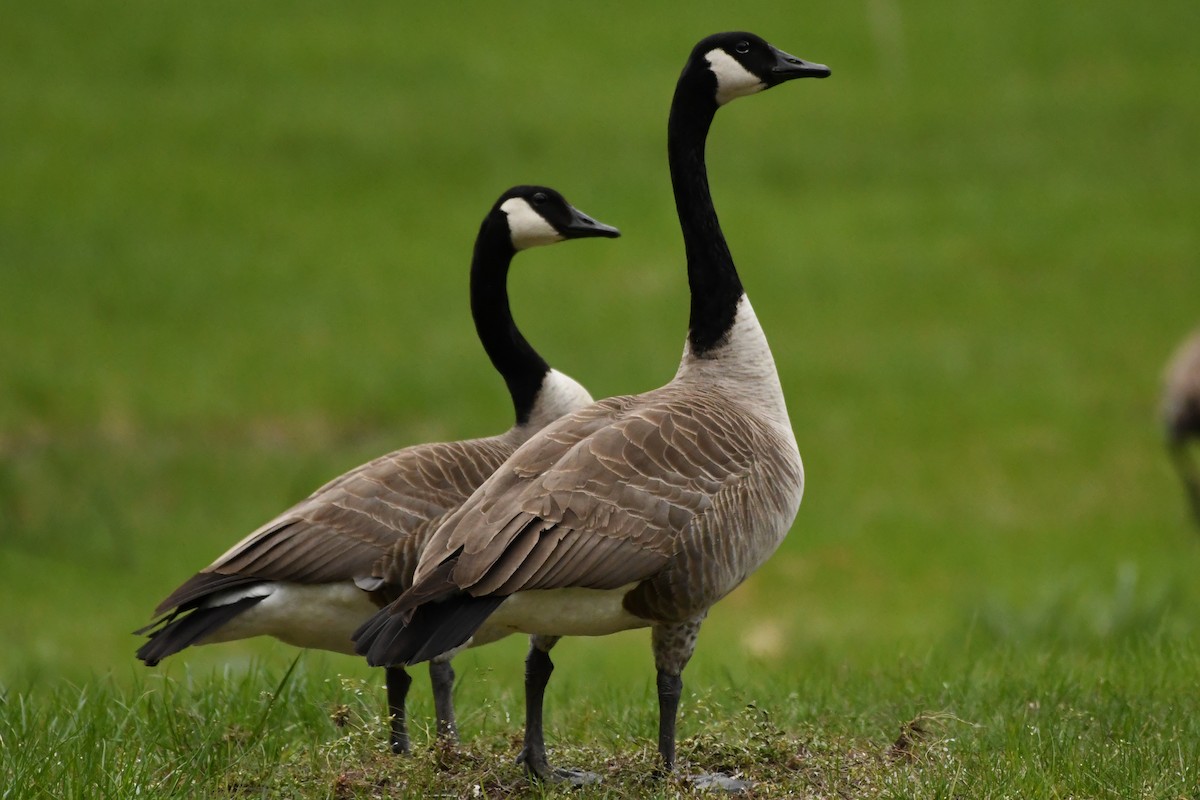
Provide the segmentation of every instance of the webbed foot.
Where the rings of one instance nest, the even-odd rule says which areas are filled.
[[[752,786],[751,782],[720,773],[702,773],[704,774],[689,775],[682,778],[698,790],[724,792],[734,794],[748,791]]]
[[[547,784],[565,784],[578,787],[599,783],[602,779],[601,774],[578,769],[553,767],[548,764],[544,757],[531,759],[524,748],[516,759],[516,763],[524,766],[527,772],[532,778]]]

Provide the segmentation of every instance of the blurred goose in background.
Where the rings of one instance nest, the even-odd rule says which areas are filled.
[[[189,646],[267,635],[298,647],[353,653],[352,633],[377,610],[408,588],[420,553],[430,532],[526,440],[554,420],[593,401],[583,386],[549,366],[518,330],[511,314],[507,290],[509,266],[517,251],[571,239],[620,236],[617,229],[596,221],[570,205],[556,190],[541,186],[517,186],[501,195],[482,222],[474,247],[470,281],[471,309],[477,333],[492,363],[507,384],[517,418],[505,433],[487,438],[412,446],[377,458],[327,483],[306,499],[264,524],[172,592],[156,609],[159,619],[136,633],[150,637],[136,653],[149,667]],[[386,677],[393,751],[407,753],[409,746],[404,706],[411,679],[401,666],[389,667]],[[440,736],[456,738],[452,694],[454,675],[447,658],[430,665]]]
[[[519,761],[540,780],[585,783],[598,779],[592,773],[551,767],[545,749],[542,716],[544,691],[553,667],[548,652],[560,635],[604,635],[636,627],[651,627],[660,715],[658,746],[666,770],[674,769],[676,716],[682,688],[681,676],[709,608],[743,581],[775,551],[794,520],[802,497],[803,469],[771,351],[743,289],[712,204],[705,166],[705,141],[716,111],[730,101],[796,78],[829,76],[830,69],[786,54],[752,33],[734,32],[708,36],[695,46],[679,78],[670,112],[668,132],[669,168],[684,242],[691,299],[689,327],[679,370],[669,384],[644,394],[609,398],[560,419],[527,442],[436,531],[422,554],[412,587],[355,634],[358,648],[372,665],[401,666],[432,658],[465,645],[518,631],[533,634],[526,666],[526,731]],[[743,783],[722,775],[693,776],[696,785],[740,789]]]
[[[1200,438],[1200,329],[1190,335],[1179,347],[1169,362],[1165,372],[1162,406],[1162,415],[1168,450],[1173,462],[1181,477],[1196,523],[1200,526],[1200,470],[1190,449]]]

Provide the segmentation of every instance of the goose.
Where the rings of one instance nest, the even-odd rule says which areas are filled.
[[[517,447],[554,419],[593,402],[587,390],[568,376],[551,368],[517,329],[510,310],[506,281],[513,256],[524,249],[571,239],[620,236],[619,231],[582,213],[551,188],[524,184],[504,191],[484,218],[475,242],[470,275],[471,309],[478,337],[509,390],[516,416],[515,424],[502,434],[485,438],[412,446],[381,456],[338,477],[257,529],[173,591],[156,607],[156,621],[134,633],[148,635],[136,655],[150,667],[186,647],[268,635],[295,646],[353,654],[352,632],[377,609],[398,595],[411,579],[423,543],[437,521],[464,501]],[[393,751],[410,751],[404,704],[411,679],[401,667],[385,671]],[[440,736],[456,739],[452,697],[454,675],[447,658],[429,665]]]
[[[1190,335],[1178,348],[1169,362],[1165,371],[1162,404],[1162,415],[1168,451],[1181,477],[1196,522],[1200,526],[1200,470],[1189,452],[1190,445],[1200,440],[1200,329]]]
[[[749,32],[730,32],[708,36],[694,47],[677,83],[668,125],[669,169],[684,242],[691,299],[689,324],[681,362],[671,382],[645,394],[608,398],[561,418],[525,443],[435,531],[422,554],[411,587],[356,632],[356,649],[374,666],[412,665],[479,640],[517,631],[533,635],[526,663],[526,729],[518,760],[533,777],[549,782],[587,783],[597,779],[593,773],[552,767],[546,756],[542,719],[544,691],[553,667],[548,650],[563,635],[603,635],[630,628],[650,627],[660,713],[658,750],[667,773],[675,768],[675,724],[685,668],[708,610],[762,564],[780,544],[799,510],[804,480],[803,467],[771,351],[741,283],[712,204],[705,166],[705,141],[716,111],[730,101],[796,78],[829,76],[829,68],[789,55]],[[697,785],[737,790],[745,785],[723,774],[692,776]]]

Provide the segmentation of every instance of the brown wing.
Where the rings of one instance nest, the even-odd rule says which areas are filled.
[[[508,594],[522,590],[568,587],[612,588],[653,579],[667,569],[683,548],[710,550],[714,544],[696,539],[696,532],[711,530],[696,523],[709,514],[760,472],[761,446],[772,436],[762,424],[731,406],[727,398],[690,387],[686,396],[671,386],[635,398],[614,398],[559,421],[522,447],[431,537],[418,569],[417,582],[448,560],[453,560],[452,583],[473,595]]]
[[[377,584],[385,569],[393,575],[412,574],[418,550],[406,547],[406,540],[419,533],[425,524],[459,505],[514,449],[506,436],[455,442],[417,445],[382,456],[332,480],[301,502],[260,527],[179,588],[158,606],[158,614],[213,591],[213,587],[260,580],[317,583],[356,580]]]

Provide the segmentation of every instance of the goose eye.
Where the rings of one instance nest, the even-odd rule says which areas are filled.
[[[742,54],[748,53],[750,49],[750,45],[748,41],[743,41],[734,46],[737,53]]]
[[[533,195],[532,200],[535,204],[541,204],[547,202],[547,197],[545,193],[539,192]]]

